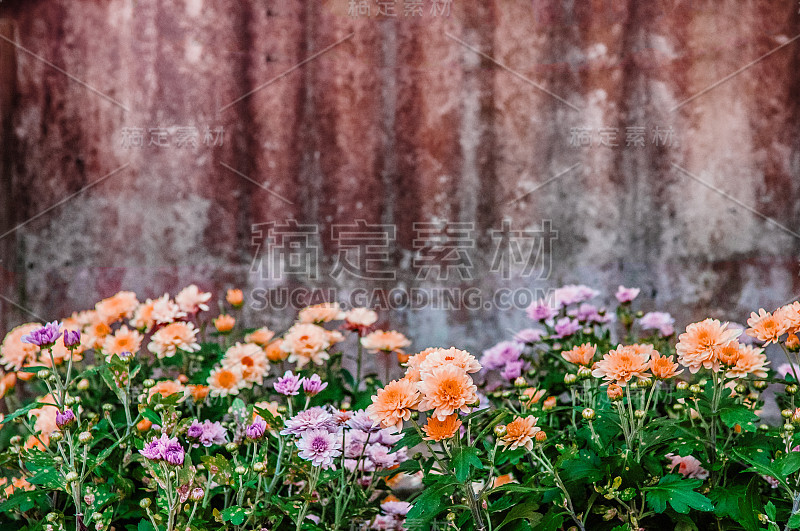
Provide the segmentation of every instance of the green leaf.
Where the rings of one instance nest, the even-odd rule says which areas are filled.
[[[800,452],[791,452],[786,456],[773,462],[773,467],[779,472],[781,476],[788,476],[799,470],[800,470]]]
[[[455,470],[456,477],[459,482],[463,483],[470,477],[470,468],[474,467],[478,469],[482,469],[483,465],[478,455],[477,449],[473,447],[459,447],[454,450],[452,457],[452,464]]]
[[[752,411],[744,405],[735,405],[722,409],[720,412],[720,417],[723,423],[729,427],[733,427],[738,424],[740,425],[743,431],[754,432],[756,431],[756,425],[755,423],[759,421],[759,417]]]
[[[759,483],[762,481],[760,477],[753,477],[748,486],[745,495],[739,499],[739,518],[735,520],[743,526],[746,531],[758,531],[762,528],[757,516],[760,511],[760,494]]]
[[[245,509],[239,506],[232,506],[222,511],[221,514],[224,521],[229,522],[235,525],[241,525],[244,521],[246,517]]]
[[[17,418],[26,414],[32,410],[45,404],[38,402],[32,402],[10,414],[4,418],[0,424],[4,424],[9,422]]]
[[[573,458],[563,460],[560,466],[565,472],[564,477],[566,482],[576,481],[593,482],[599,481],[603,475],[600,466],[601,462],[597,455],[590,451],[583,449]]]
[[[740,514],[739,502],[745,495],[746,486],[740,485],[728,487],[717,487],[709,492],[708,496],[715,505],[714,512],[717,516],[724,517],[729,517],[735,520],[739,520]]]
[[[542,514],[536,511],[539,506],[534,501],[522,504],[516,505],[506,516],[500,525],[496,529],[498,531],[507,524],[515,520],[523,519],[536,526],[544,517]]]
[[[800,528],[800,513],[796,513],[792,514],[788,521],[788,524],[789,528],[794,529]]]
[[[139,522],[137,529],[137,531],[155,531],[152,525],[148,520],[144,519]]]
[[[688,513],[690,508],[702,511],[712,511],[714,507],[711,501],[705,496],[693,490],[703,483],[698,479],[684,479],[679,475],[671,474],[663,477],[656,486],[645,488],[647,503],[658,513],[664,513],[667,503],[677,512],[683,514]]]
[[[424,524],[430,521],[438,515],[443,509],[444,504],[446,500],[453,491],[453,485],[444,485],[437,488],[430,488],[424,489],[418,497],[413,500],[411,508],[407,514],[406,518],[407,526]]]

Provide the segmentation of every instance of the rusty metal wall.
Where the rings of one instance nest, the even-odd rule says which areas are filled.
[[[371,13],[349,13],[358,2],[298,0],[4,0],[0,5],[0,99],[3,188],[0,247],[3,271],[2,329],[35,315],[54,319],[123,288],[151,297],[194,281],[206,289],[274,287],[252,271],[254,225],[291,219],[320,228],[321,269],[328,272],[340,250],[330,228],[359,220],[398,227],[387,257],[402,287],[475,286],[488,293],[500,287],[538,287],[578,281],[611,291],[620,283],[644,287],[645,307],[675,311],[679,324],[708,314],[741,321],[752,307],[777,305],[797,295],[800,216],[798,121],[800,26],[797,4],[784,1],[606,1],[506,0],[422,2],[423,13],[411,13],[408,0],[394,2],[396,17],[377,11],[392,2],[369,2]],[[447,342],[476,349],[524,324],[524,311],[415,309],[384,312],[381,318],[418,339],[414,347]],[[474,223],[476,245],[471,279],[463,282],[420,280],[410,268],[415,249],[414,223],[435,220]],[[491,272],[492,236],[507,219],[515,229],[539,227],[547,219],[558,236],[546,256],[553,266],[547,278],[505,277]],[[249,322],[285,323],[290,314],[250,308]],[[333,281],[325,274],[315,285],[351,290],[364,284],[356,279]],[[198,128],[197,146],[180,146],[181,127]],[[138,128],[146,131],[141,147],[129,137]]]

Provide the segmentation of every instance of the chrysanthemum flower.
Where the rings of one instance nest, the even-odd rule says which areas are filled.
[[[135,293],[128,291],[121,291],[111,297],[101,300],[95,305],[95,309],[100,320],[107,324],[111,324],[125,318],[129,318],[136,309],[139,304]]]
[[[411,343],[407,337],[401,333],[396,331],[387,331],[377,330],[360,339],[362,346],[371,352],[375,353],[380,351],[385,352],[396,352],[403,353],[403,349],[409,346]]]
[[[176,354],[177,350],[182,350],[186,352],[194,352],[200,350],[200,346],[196,339],[198,331],[192,323],[186,322],[175,322],[157,330],[151,337],[151,341],[147,348],[159,358],[172,357]]]
[[[640,288],[629,288],[619,285],[619,286],[615,295],[616,299],[622,304],[631,302],[638,296],[640,292]]]
[[[350,328],[365,329],[373,325],[378,320],[378,316],[376,312],[367,308],[360,307],[358,308],[354,308],[346,312],[344,317],[346,326]]]
[[[709,477],[709,472],[701,466],[701,462],[696,458],[690,455],[685,456],[681,456],[670,453],[665,456],[672,462],[667,466],[672,472],[677,466],[678,472],[686,478],[694,478],[703,480]]]
[[[730,378],[742,378],[751,375],[761,379],[767,377],[767,365],[769,364],[763,348],[759,348],[749,345],[739,345],[739,354],[734,365],[730,367],[726,374]]]
[[[800,332],[800,301],[795,301],[780,308],[780,314],[788,331],[791,333],[795,333]]]
[[[161,380],[148,390],[148,400],[157,394],[159,394],[164,398],[176,393],[183,394],[186,390],[183,384],[176,380]]]
[[[264,347],[265,353],[269,361],[274,362],[279,362],[284,360],[290,355],[282,349],[283,340],[279,338],[272,341]]]
[[[217,331],[224,334],[230,332],[234,327],[236,323],[236,319],[232,316],[228,314],[220,314],[217,318],[213,319],[213,323]]]
[[[266,327],[262,327],[244,336],[244,341],[247,343],[253,343],[258,345],[262,347],[266,347],[275,336],[275,332]]]
[[[234,307],[238,308],[242,306],[244,302],[244,297],[243,293],[241,289],[228,289],[226,293],[226,301]]]
[[[207,385],[197,384],[186,385],[187,390],[192,397],[192,398],[196,403],[204,401],[210,392],[210,389]]]
[[[153,302],[151,317],[155,324],[168,324],[182,318],[186,317],[186,312],[182,311],[178,305],[178,304],[171,300],[169,294],[165,294]]]
[[[455,365],[443,365],[435,368],[430,373],[424,373],[421,381],[416,384],[422,397],[419,406],[419,411],[426,411],[433,410],[432,415],[443,421],[449,416],[458,411],[469,413],[468,405],[478,402],[477,388],[473,381],[463,369]]]
[[[332,414],[322,407],[313,407],[300,412],[285,421],[285,428],[281,431],[281,435],[292,435],[297,437],[308,431],[319,430],[324,430],[330,432],[334,432],[338,430],[338,424]]]
[[[118,356],[125,352],[129,352],[135,354],[139,351],[143,338],[142,334],[134,329],[130,329],[123,324],[113,335],[106,336],[102,346],[103,351],[106,356],[106,361],[110,361],[114,355]]]
[[[425,439],[438,442],[442,440],[452,438],[458,431],[462,424],[458,417],[458,414],[453,414],[441,420],[433,416],[428,417],[427,424],[422,428],[426,435]]]
[[[536,426],[538,419],[529,415],[528,417],[518,417],[506,426],[506,432],[500,439],[499,444],[505,448],[512,450],[522,447],[532,451],[533,445],[533,439],[537,433],[542,429]]]
[[[175,300],[181,311],[191,314],[201,311],[208,311],[209,308],[207,304],[211,297],[211,293],[201,291],[195,284],[191,284],[182,290],[176,295]]]
[[[298,368],[301,368],[310,362],[320,365],[330,357],[326,350],[330,347],[330,341],[328,331],[318,325],[305,323],[299,323],[292,326],[285,334],[281,344],[281,349],[285,352],[289,354],[289,362],[293,363],[297,363]]]
[[[247,383],[243,377],[241,369],[237,367],[227,368],[218,365],[211,373],[208,379],[208,383],[210,390],[210,395],[223,397],[230,395],[236,395]]]
[[[331,468],[335,468],[334,464],[334,460],[341,455],[341,443],[340,438],[337,434],[331,433],[325,430],[311,430],[303,433],[303,435],[296,441],[296,445],[299,451],[298,456],[303,459],[311,462],[313,466],[317,466],[324,469]]]
[[[37,360],[40,349],[37,345],[22,342],[22,337],[41,327],[39,323],[27,323],[16,327],[7,334],[0,346],[0,361],[6,369],[17,371]]]
[[[576,346],[569,350],[561,353],[562,357],[568,362],[573,364],[587,367],[591,366],[596,350],[596,346],[586,343],[580,346]]]
[[[398,432],[402,430],[402,423],[409,420],[412,412],[419,402],[420,395],[415,382],[405,379],[391,381],[382,389],[377,390],[376,396],[371,397],[372,402],[366,410],[371,418],[385,428],[394,427]]]
[[[716,371],[719,370],[719,363],[718,354],[725,345],[739,336],[741,332],[735,329],[728,329],[727,324],[715,319],[708,318],[703,321],[688,325],[685,333],[681,334],[676,348],[678,355],[678,362],[689,369],[691,373],[697,373],[702,367]]]
[[[647,330],[657,330],[659,334],[664,337],[671,336],[674,332],[674,318],[669,313],[663,312],[647,312],[638,322],[642,329]]]
[[[782,310],[778,310],[774,313],[769,313],[762,308],[757,312],[752,312],[750,317],[747,322],[748,325],[747,334],[761,341],[766,345],[778,342],[781,336],[787,332],[789,328],[789,323],[784,319]]]
[[[673,362],[673,356],[662,356],[657,352],[655,352],[650,360],[650,370],[655,378],[663,380],[673,378],[683,372],[683,370],[678,370],[679,366],[678,364]]]
[[[153,316],[154,307],[157,300],[147,299],[146,302],[142,303],[138,306],[129,322],[130,325],[137,329],[145,332],[149,332],[155,324],[155,319]]]
[[[460,368],[467,373],[475,373],[481,370],[481,365],[476,358],[466,351],[452,347],[448,349],[436,348],[429,352],[424,361],[419,364],[419,370],[423,378],[435,369],[445,365],[453,365]]]
[[[343,319],[345,315],[338,303],[334,302],[332,303],[323,303],[309,306],[300,310],[298,317],[298,321],[302,323],[323,323]]]
[[[229,369],[238,367],[241,371],[245,382],[261,385],[265,376],[269,370],[269,364],[265,353],[261,347],[252,343],[237,343],[227,350],[222,360],[222,366]]]
[[[624,346],[620,345],[615,349],[610,351],[602,357],[604,358],[596,363],[592,372],[593,377],[602,378],[608,382],[623,385],[627,383],[632,377],[643,378],[648,376],[650,354],[642,351],[635,346]]]

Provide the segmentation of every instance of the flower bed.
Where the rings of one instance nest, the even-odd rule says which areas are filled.
[[[800,302],[750,315],[749,328],[708,318],[677,334],[669,314],[635,312],[636,289],[620,288],[613,312],[590,304],[599,293],[584,286],[563,286],[527,309],[533,325],[477,356],[457,348],[429,348],[409,356],[411,341],[398,331],[374,330],[378,314],[362,307],[345,311],[333,302],[301,309],[296,323],[279,335],[266,328],[242,329],[235,316],[245,301],[241,291],[229,290],[215,319],[208,317],[211,295],[191,285],[176,295],[140,302],[133,292],[121,292],[59,322],[23,324],[9,332],[0,346],[0,391],[6,408],[0,433],[1,529],[89,530],[466,529],[488,530],[791,529],[800,527],[800,450],[794,427],[800,423],[800,409],[795,406]],[[771,427],[759,417],[770,384],[784,421]],[[790,362],[773,371],[762,347],[774,343]]]

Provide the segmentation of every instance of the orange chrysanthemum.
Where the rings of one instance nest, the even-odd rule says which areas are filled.
[[[223,397],[225,396],[238,394],[245,384],[241,369],[237,368],[227,368],[219,366],[215,368],[211,373],[208,379],[208,384],[210,388],[210,395]]]
[[[39,323],[27,323],[16,327],[7,334],[0,346],[0,362],[7,369],[16,371],[36,361],[40,350],[38,346],[31,344],[22,342],[22,337],[27,334],[41,327]]]
[[[107,336],[103,343],[103,351],[106,355],[106,360],[110,361],[114,354],[120,356],[123,352],[128,352],[135,354],[139,351],[143,338],[141,333],[134,329],[130,329],[124,325],[112,335]]]
[[[537,390],[531,387],[527,388],[523,391],[523,395],[527,398],[529,404],[534,404],[538,402],[546,393],[546,389]]]
[[[426,357],[418,366],[421,375],[429,374],[436,368],[446,365],[452,365],[458,367],[467,373],[477,373],[482,367],[476,358],[466,351],[452,347],[448,349],[440,348],[428,349]]]
[[[155,323],[155,319],[153,315],[155,305],[157,300],[147,299],[146,302],[140,304],[135,311],[133,316],[129,322],[134,328],[148,333]]]
[[[424,373],[421,381],[416,384],[422,397],[419,406],[419,411],[426,411],[433,410],[432,415],[443,421],[449,416],[458,411],[469,413],[468,405],[478,402],[477,388],[473,381],[463,369],[455,365],[441,365],[428,373]]]
[[[784,312],[780,309],[773,313],[766,312],[762,307],[758,312],[752,312],[750,317],[747,322],[748,325],[747,334],[763,342],[767,345],[771,343],[777,343],[782,335],[788,331],[789,325],[783,316]]]
[[[500,439],[499,444],[504,447],[511,450],[518,448],[523,447],[529,450],[533,449],[533,439],[537,433],[542,429],[536,426],[538,418],[530,416],[528,417],[518,417],[506,426],[506,433]]]
[[[418,405],[420,396],[415,383],[405,379],[393,381],[377,391],[376,395],[371,398],[372,402],[366,410],[371,419],[379,423],[384,428],[394,428],[397,432],[401,431],[403,421],[409,420],[413,409]]]
[[[442,420],[432,416],[428,417],[427,424],[422,428],[426,435],[425,439],[438,442],[445,439],[449,439],[453,437],[461,427],[462,423],[457,414],[454,414]]]
[[[195,352],[200,350],[200,346],[196,339],[198,331],[192,323],[184,322],[174,322],[156,331],[151,337],[151,341],[147,348],[159,358],[172,357],[176,354],[177,350],[182,350],[186,352]]]
[[[662,356],[656,351],[650,361],[650,370],[655,378],[658,379],[664,380],[673,378],[683,372],[683,370],[678,370],[679,366],[678,364],[673,362],[673,356]]]
[[[128,291],[121,291],[116,294],[108,298],[99,301],[95,306],[98,318],[106,324],[111,324],[125,318],[131,317],[139,304],[135,293]]]
[[[87,348],[100,348],[103,344],[106,338],[111,332],[111,327],[97,316],[89,323],[82,336],[82,344],[85,344]]]
[[[783,320],[784,324],[790,332],[796,332],[800,331],[800,301],[794,301],[793,303],[783,306],[780,310],[780,315]]]
[[[226,369],[239,368],[245,381],[259,385],[263,384],[263,379],[269,370],[269,364],[264,350],[258,345],[251,343],[237,343],[228,349],[223,357],[222,364]]]
[[[310,306],[302,309],[298,315],[298,321],[302,323],[323,323],[343,319],[345,315],[339,304],[335,303],[323,303]]]
[[[327,351],[331,344],[329,333],[326,329],[314,324],[304,323],[297,323],[290,328],[286,333],[281,344],[281,348],[289,355],[289,362],[296,363],[299,369],[310,362],[320,365],[330,357]]]
[[[594,364],[594,368],[591,374],[595,377],[601,377],[608,382],[624,385],[633,377],[642,378],[649,376],[647,372],[649,368],[650,353],[640,345],[636,345],[624,346],[620,345],[615,349],[610,351],[604,355],[603,359]]]
[[[232,316],[228,314],[222,314],[213,320],[214,325],[218,332],[223,333],[227,333],[231,331],[234,327],[236,323],[236,319]]]
[[[361,338],[361,342],[363,347],[374,353],[381,351],[384,352],[398,352],[403,353],[403,349],[411,344],[410,340],[406,336],[399,332],[395,331],[387,331],[377,330]]]
[[[276,339],[264,347],[264,350],[268,360],[272,362],[279,362],[284,360],[290,355],[284,351],[281,347],[282,343],[282,339]]]
[[[228,289],[226,293],[226,301],[233,306],[237,308],[242,306],[244,302],[244,297],[243,293],[241,289]]]
[[[197,384],[186,385],[186,388],[192,397],[195,402],[202,402],[208,396],[210,389],[207,385]]]
[[[274,337],[275,333],[266,327],[262,327],[246,335],[244,339],[246,343],[254,343],[263,347],[267,346]]]
[[[749,345],[739,345],[739,354],[734,365],[730,367],[726,374],[730,378],[741,378],[750,375],[760,378],[765,378],[767,375],[767,366],[769,363],[763,349]]]
[[[697,373],[702,367],[716,371],[719,370],[719,353],[725,345],[737,338],[741,333],[740,329],[728,328],[728,323],[722,323],[718,320],[709,318],[702,321],[688,325],[685,333],[681,334],[676,348],[678,355],[678,362],[689,369],[691,373]]]
[[[159,394],[163,397],[167,397],[173,394],[182,394],[185,392],[185,388],[182,383],[176,380],[163,380],[158,382],[148,390],[148,400],[157,394]]]
[[[561,353],[562,356],[567,362],[582,366],[589,367],[592,363],[596,350],[596,346],[587,343],[582,345],[573,347],[572,349]]]

